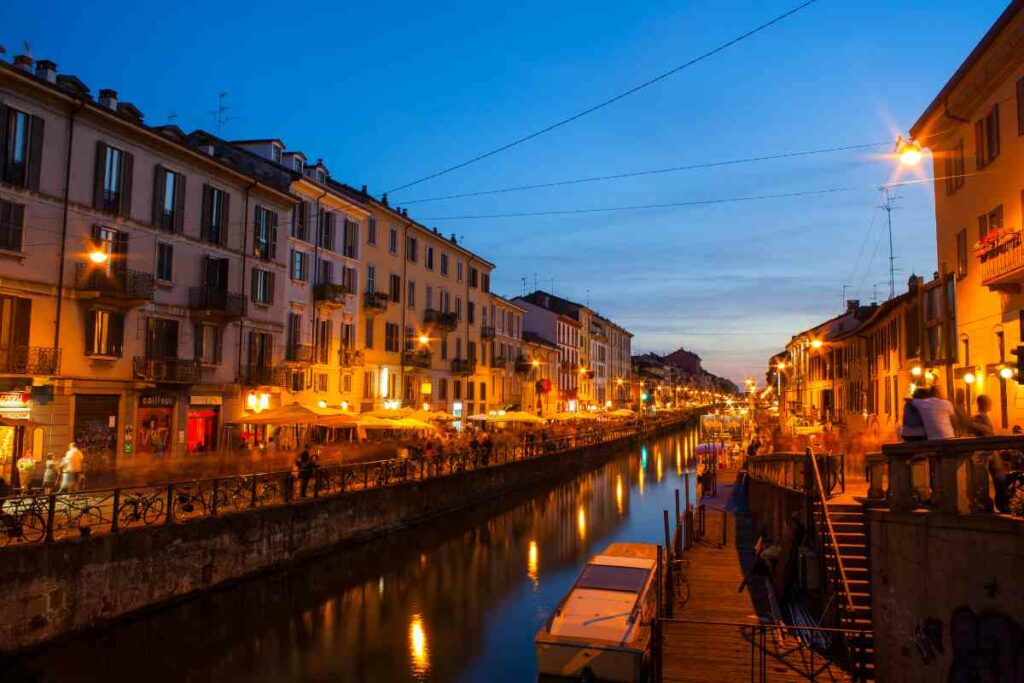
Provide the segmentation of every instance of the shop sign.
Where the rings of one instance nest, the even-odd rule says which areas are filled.
[[[190,405],[211,405],[218,406],[222,405],[223,397],[215,395],[205,396],[194,395],[190,397]]]
[[[152,408],[161,407],[165,408],[174,406],[175,399],[173,396],[151,395],[146,396],[140,396],[139,401],[139,406],[145,408]]]
[[[31,406],[31,397],[29,393],[23,392],[5,392],[0,394],[0,415],[10,419],[29,419]]]

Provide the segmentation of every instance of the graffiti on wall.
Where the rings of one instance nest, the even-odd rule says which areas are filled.
[[[940,655],[946,653],[942,642],[943,636],[943,625],[941,619],[930,617],[922,621],[919,620],[914,629],[912,640],[923,662],[929,664]]]

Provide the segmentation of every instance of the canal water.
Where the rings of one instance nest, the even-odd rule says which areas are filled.
[[[676,488],[684,498],[684,473],[689,472],[690,498],[694,500],[696,432],[687,430],[625,450],[613,460],[569,482],[505,496],[479,508],[281,572],[277,572],[59,644],[2,667],[0,680],[55,681],[137,680],[156,681],[352,681],[365,683],[415,681],[535,681],[533,636],[571,586],[586,560],[614,541],[664,542],[662,510],[673,510]]]

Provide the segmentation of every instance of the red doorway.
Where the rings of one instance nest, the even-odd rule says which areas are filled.
[[[200,453],[214,451],[216,447],[218,412],[217,407],[205,406],[201,408],[190,408],[187,423],[187,445],[189,453]]]

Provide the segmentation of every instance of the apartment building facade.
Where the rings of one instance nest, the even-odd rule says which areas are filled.
[[[1024,38],[1024,5],[1012,2],[911,128],[911,136],[932,151],[939,272],[956,282],[948,297],[959,311],[954,338],[943,340],[955,361],[956,388],[990,396],[993,402],[993,421],[998,431],[1008,432],[1013,425],[1024,425],[1024,383],[1014,370],[1016,359],[1013,354],[1024,342],[1024,240],[1021,233],[1024,216],[1024,55],[1019,48]]]
[[[175,126],[146,127],[141,111],[103,89],[94,101],[85,85],[73,76],[59,74],[54,63],[18,57],[14,66],[0,63],[0,229],[4,240],[1,260],[3,381],[7,414],[27,417],[39,428],[18,430],[36,455],[63,451],[72,439],[100,466],[144,454],[185,453],[216,449],[225,419],[243,412],[242,386],[258,388],[267,377],[246,376],[251,366],[271,367],[267,351],[281,331],[281,284],[285,271],[278,225],[290,220],[292,199],[271,184],[260,183],[195,145]]]
[[[501,296],[491,293],[491,303],[484,313],[481,335],[485,342],[490,344],[489,352],[491,373],[491,388],[492,404],[496,409],[515,410],[524,409],[524,396],[523,387],[525,378],[530,374],[532,367],[524,354],[522,334],[523,318],[526,312],[522,307]]]
[[[523,361],[529,365],[529,371],[523,378],[523,409],[543,417],[549,417],[558,412],[559,403],[557,386],[559,371],[560,348],[558,344],[533,332],[523,331],[522,336]]]

